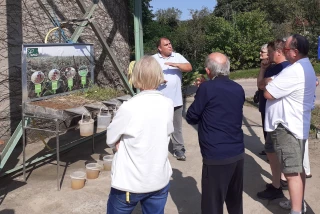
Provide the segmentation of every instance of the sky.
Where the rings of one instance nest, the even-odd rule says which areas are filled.
[[[150,4],[153,8],[152,7],[153,12],[157,11],[159,9],[165,9],[173,7],[178,9],[182,11],[182,16],[181,14],[180,20],[184,20],[191,19],[191,17],[189,14],[189,9],[200,10],[204,7],[206,7],[211,11],[213,11],[214,7],[216,4],[216,0],[151,0]]]

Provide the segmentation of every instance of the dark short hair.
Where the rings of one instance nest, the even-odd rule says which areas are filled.
[[[285,41],[282,39],[277,39],[269,42],[267,47],[269,47],[273,49],[274,51],[276,50],[280,50],[282,51],[285,45]]]
[[[161,40],[169,40],[169,39],[165,37],[161,37],[156,43],[156,48],[158,48],[161,44]]]
[[[292,34],[292,39],[290,44],[290,48],[295,49],[297,49],[300,55],[307,56],[309,51],[309,43],[306,37],[303,36],[299,34],[294,34],[293,36]]]

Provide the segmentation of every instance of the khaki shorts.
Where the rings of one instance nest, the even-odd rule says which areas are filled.
[[[288,130],[281,124],[279,124],[277,128],[277,129],[272,132],[269,133],[272,141],[273,143],[274,149],[280,162],[282,165],[282,172],[286,174],[293,173],[301,173],[304,171],[303,166],[303,159],[306,140],[298,139]]]

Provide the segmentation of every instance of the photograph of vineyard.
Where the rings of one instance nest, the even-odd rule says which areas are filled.
[[[40,92],[39,97],[43,97],[55,94],[58,94],[66,92],[73,91],[89,87],[94,82],[91,78],[91,70],[92,64],[90,61],[90,57],[86,56],[45,56],[41,55],[38,57],[27,57],[27,84],[28,96],[30,99],[37,98],[38,96],[35,92],[35,84],[31,79],[32,73],[41,71],[45,76],[44,80],[41,84],[41,94]],[[60,78],[57,82],[57,89],[54,91],[52,88],[52,82],[49,78],[49,73],[52,69],[56,69],[60,71]],[[72,87],[68,86],[68,80],[73,79]],[[85,82],[81,80],[81,76],[78,74],[84,75],[86,78]]]

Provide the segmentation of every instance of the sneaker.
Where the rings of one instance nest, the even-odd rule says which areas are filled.
[[[175,152],[174,150],[173,156],[178,160],[185,161],[186,160],[186,156],[185,156],[184,152],[176,150]]]
[[[287,181],[280,179],[280,183],[282,190],[288,190],[288,186]],[[266,188],[271,188],[272,185],[273,187],[272,183],[267,183],[266,186]]]
[[[285,201],[283,201],[279,202],[280,207],[282,207],[284,209],[291,210],[291,201],[289,200]],[[303,204],[303,208],[302,213],[306,213],[307,209],[307,206],[304,200]]]
[[[288,190],[288,182],[284,180],[280,179],[280,184],[282,189],[284,190]]]
[[[260,152],[259,155],[266,155],[266,152],[264,150]]]
[[[283,198],[284,196],[283,191],[282,193],[282,188],[280,187],[279,189],[275,188],[272,184],[269,184],[265,190],[257,193],[257,197],[264,200],[273,200],[279,198]]]

